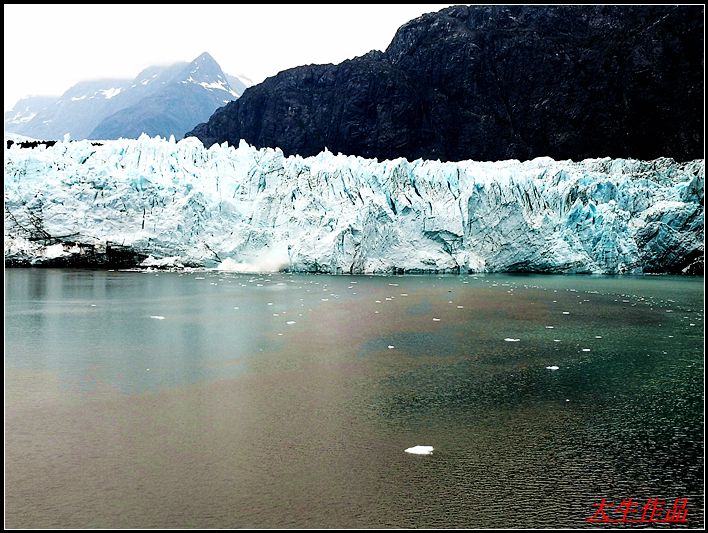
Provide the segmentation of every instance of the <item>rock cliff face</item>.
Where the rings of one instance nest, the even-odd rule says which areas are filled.
[[[414,19],[401,27],[385,52],[373,52],[337,65],[308,65],[284,71],[245,91],[241,98],[217,110],[208,121],[187,134],[199,137],[206,146],[225,141],[237,147],[240,138],[257,147],[280,147],[285,154],[315,155],[327,147],[330,151],[375,158],[440,159],[444,161],[526,159],[541,156],[579,160],[590,157],[674,158],[681,161],[703,157],[703,8],[699,6],[478,6],[449,8]]]
[[[5,260],[7,265],[193,265],[245,271],[281,270],[340,273],[390,272],[579,272],[612,273],[671,272],[702,273],[704,252],[704,161],[593,159],[576,162],[540,158],[522,163],[518,161],[441,163],[436,161],[378,161],[326,152],[310,158],[285,157],[280,150],[217,146],[207,149],[194,137],[177,143],[144,136],[137,140],[108,141],[98,147],[85,140],[24,149],[15,144],[5,152]]]

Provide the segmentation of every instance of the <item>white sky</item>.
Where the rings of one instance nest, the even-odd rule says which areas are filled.
[[[14,5],[4,4],[4,109],[8,110],[22,97],[29,95],[60,95],[77,81],[107,77],[133,78],[146,66],[192,60],[204,51],[209,52],[227,74],[244,74],[256,83],[287,68],[310,63],[337,63],[375,49],[385,50],[399,25],[424,13],[438,10],[450,4],[339,6],[268,6],[246,5],[224,7],[216,5],[168,6],[144,5],[140,6]]]

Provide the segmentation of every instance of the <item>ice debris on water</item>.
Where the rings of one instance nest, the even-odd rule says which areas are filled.
[[[432,454],[434,449],[433,446],[421,445],[417,445],[403,450],[407,453],[421,455],[428,455]]]

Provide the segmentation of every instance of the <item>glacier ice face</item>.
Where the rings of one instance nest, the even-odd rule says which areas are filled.
[[[448,271],[500,272],[505,271],[622,273],[703,271],[704,161],[593,159],[576,162],[540,158],[524,162],[514,160],[496,162],[380,161],[323,152],[311,158],[284,157],[280,150],[254,148],[242,142],[238,148],[216,145],[206,149],[195,137],[179,141],[145,137],[114,141],[95,146],[88,141],[60,142],[48,148],[22,149],[16,146],[5,151],[5,264],[63,264],[57,260],[97,260],[105,250],[131,252],[146,266],[201,266],[250,271],[282,270],[338,273]]]

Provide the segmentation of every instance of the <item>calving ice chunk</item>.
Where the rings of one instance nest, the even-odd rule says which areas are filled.
[[[238,148],[216,145],[206,149],[195,137],[179,141],[144,137],[93,144],[87,141],[63,142],[31,149],[14,146],[5,152],[5,257],[8,264],[109,264],[118,256],[146,266],[201,266],[250,271],[283,270],[340,273],[387,272],[489,272],[512,271],[620,273],[702,271],[703,260],[703,229],[704,161],[593,159],[576,162],[540,158],[524,162],[514,160],[494,162],[380,161],[325,152],[313,157],[285,157],[279,149],[257,149],[242,142]]]

